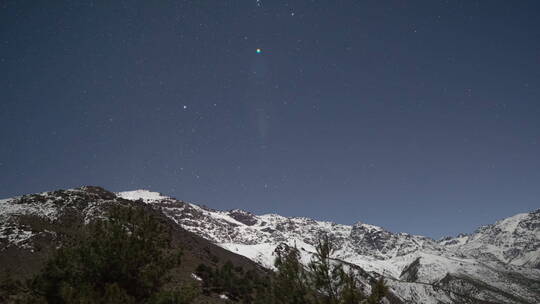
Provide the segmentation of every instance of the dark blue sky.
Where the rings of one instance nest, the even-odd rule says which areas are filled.
[[[344,223],[367,222],[389,229],[437,237],[471,231],[481,224],[540,207],[540,3],[537,1],[287,1],[243,1],[1,1],[0,16],[0,197],[95,184],[114,191],[145,188],[219,209],[243,208],[259,214],[272,212],[290,216],[304,216]]]

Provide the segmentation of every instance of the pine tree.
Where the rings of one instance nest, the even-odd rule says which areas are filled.
[[[358,284],[358,280],[357,280],[353,271],[346,272],[342,270],[340,274],[340,283],[341,289],[339,293],[339,304],[356,304],[361,302],[365,298],[364,294],[360,290]]]
[[[171,237],[167,227],[150,212],[141,208],[117,206],[111,209],[108,217],[89,224],[82,228],[81,239],[72,246],[67,246],[58,250],[39,275],[32,281],[31,288],[37,298],[43,298],[49,303],[132,303],[151,302],[155,299],[163,299],[162,288],[170,279],[167,275],[170,269],[180,265],[180,252],[171,248]]]
[[[296,249],[283,244],[276,249],[277,257],[275,263],[276,271],[270,285],[272,297],[256,303],[273,304],[343,304],[378,303],[386,293],[387,288],[382,280],[373,286],[374,293],[370,298],[366,299],[359,286],[359,282],[353,269],[345,270],[342,262],[331,257],[335,250],[335,245],[328,236],[323,235],[317,244],[311,261],[305,269],[300,262],[300,252]]]
[[[382,299],[386,296],[388,292],[388,288],[385,283],[383,278],[381,277],[380,279],[375,282],[372,286],[372,290],[370,295],[367,300],[367,304],[377,304],[381,303]]]
[[[330,256],[335,250],[334,244],[330,242],[329,238],[325,233],[319,241],[316,247],[316,251],[312,260],[308,265],[308,269],[310,270],[310,278],[313,285],[323,303],[328,304],[338,304],[338,286],[335,284],[338,280],[340,272],[339,266],[332,265]]]
[[[328,235],[322,235],[317,244],[315,253],[312,260],[308,265],[310,282],[317,295],[316,302],[326,304],[348,304],[359,303],[364,297],[358,286],[356,277],[353,270],[345,271],[341,262],[334,260],[331,256],[334,252],[336,248],[335,243],[331,241]]]
[[[310,303],[309,298],[309,288],[305,281],[307,281],[305,272],[303,266],[300,262],[300,254],[297,248],[293,248],[286,246],[281,250],[277,250],[277,257],[275,261],[276,272],[272,284],[272,297],[276,304],[301,304]]]

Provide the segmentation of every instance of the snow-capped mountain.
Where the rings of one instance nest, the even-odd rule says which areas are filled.
[[[300,248],[304,262],[309,261],[315,245],[321,234],[328,234],[337,245],[336,259],[358,266],[372,275],[383,275],[397,295],[406,303],[540,303],[540,210],[513,216],[489,226],[482,227],[472,234],[436,241],[431,238],[403,233],[392,233],[380,227],[358,222],[351,226],[299,217],[289,218],[275,214],[257,215],[241,210],[219,211],[180,201],[142,190],[118,193],[120,197],[135,199],[140,198],[159,209],[183,227],[229,250],[249,258],[269,268],[273,268],[274,252],[277,246],[283,243]]]
[[[513,265],[530,267],[540,269],[540,208],[536,211],[529,213],[518,214],[500,221],[492,225],[484,226],[480,228],[472,234],[468,235],[461,235],[455,238],[446,238],[439,243],[453,251],[490,261]]]
[[[202,279],[195,274],[199,265],[204,265],[210,268],[220,267],[227,262],[232,263],[233,267],[259,276],[264,277],[268,270],[248,259],[224,249],[180,227],[157,209],[153,209],[151,205],[147,205],[142,199],[135,201],[121,198],[111,192],[99,187],[88,186],[75,189],[63,190],[25,195],[0,201],[0,303],[25,303],[29,303],[24,294],[29,290],[13,282],[24,282],[32,279],[42,271],[47,262],[57,249],[75,242],[81,237],[82,227],[97,219],[106,218],[115,207],[133,207],[140,211],[151,213],[152,218],[158,220],[166,231],[173,252],[181,248],[182,256],[182,264],[171,269],[170,276],[173,281],[191,284],[202,287]],[[229,292],[221,290],[217,292],[200,293],[194,303],[225,303],[222,292]],[[160,198],[155,196],[143,197],[149,192],[139,193],[132,193],[149,201]]]
[[[0,200],[0,263],[2,258],[2,252],[13,258],[13,248],[18,248],[17,256],[23,253],[29,255],[48,241],[58,237],[55,232],[46,227],[58,222],[68,226],[73,220],[71,215],[75,209],[76,215],[83,223],[101,215],[102,206],[128,200],[142,202],[161,212],[180,226],[231,252],[244,256],[268,268],[272,268],[276,247],[295,246],[301,251],[303,262],[309,262],[316,243],[322,234],[328,235],[338,246],[333,258],[358,271],[359,279],[367,286],[373,278],[384,276],[396,298],[392,303],[540,303],[540,209],[529,213],[519,214],[481,228],[471,234],[437,240],[426,237],[401,233],[393,233],[380,227],[358,222],[353,225],[344,225],[298,217],[290,218],[274,214],[257,215],[241,210],[220,211],[181,201],[157,193],[144,190],[122,192],[114,194],[97,187],[85,187],[78,189],[51,192]]]

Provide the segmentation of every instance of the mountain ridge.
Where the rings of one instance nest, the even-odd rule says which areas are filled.
[[[181,202],[181,206],[167,208],[163,211],[185,228],[229,250],[249,258],[268,268],[272,268],[274,248],[282,243],[298,247],[301,251],[303,261],[307,263],[317,238],[323,233],[329,234],[338,247],[334,257],[345,262],[357,265],[372,274],[385,276],[396,293],[402,295],[405,301],[421,301],[425,303],[463,303],[453,298],[464,290],[477,298],[496,303],[535,303],[540,301],[539,290],[540,283],[539,232],[540,210],[519,214],[500,220],[493,224],[481,226],[474,232],[437,240],[424,236],[405,233],[393,233],[379,226],[358,222],[353,225],[347,225],[301,217],[286,217],[276,214],[256,215],[248,211],[235,209],[224,211],[201,207],[195,204]],[[512,298],[515,292],[524,296]],[[150,203],[160,205],[159,199]]]
[[[276,249],[281,246],[295,246],[300,250],[302,263],[308,263],[314,251],[314,246],[322,234],[327,234],[338,247],[333,258],[359,270],[359,279],[367,286],[373,278],[384,277],[397,298],[396,303],[449,303],[519,303],[528,304],[540,302],[540,209],[527,213],[521,213],[479,228],[475,232],[437,240],[427,237],[405,233],[393,233],[381,227],[360,222],[348,226],[326,221],[319,221],[304,217],[286,217],[276,214],[256,215],[248,211],[237,209],[222,211],[182,201],[155,192],[140,190],[112,193],[104,191],[98,198],[113,201],[123,200],[143,203],[164,215],[180,227],[222,248],[251,260],[266,268],[272,268]],[[23,222],[13,219],[23,219],[29,215],[39,218],[44,223],[56,222],[66,204],[77,204],[81,201],[78,188],[0,200],[0,246],[0,253],[7,248],[19,248],[27,254],[36,250],[36,245],[43,236],[55,237],[45,231],[36,233]],[[84,222],[100,215],[99,202],[90,197],[79,208]]]
[[[351,225],[336,223],[331,221],[319,220],[301,216],[293,216],[289,217],[280,215],[276,213],[267,213],[258,215],[246,210],[239,209],[219,210],[192,203],[186,203],[191,205],[196,206],[211,212],[223,213],[227,214],[236,220],[240,220],[244,224],[252,227],[255,223],[252,222],[254,218],[276,218],[287,219],[310,222],[324,223],[325,225],[349,227],[356,229],[376,231],[387,233],[391,235],[398,235],[418,238],[424,240],[430,240],[436,243],[448,245],[465,243],[479,233],[484,233],[490,229],[509,230],[507,229],[500,229],[501,225],[512,221],[514,226],[518,224],[515,219],[522,219],[532,214],[536,216],[536,220],[531,224],[537,229],[540,225],[540,208],[531,211],[526,213],[520,213],[498,220],[494,224],[483,225],[471,232],[464,232],[460,233],[455,236],[446,236],[437,239],[419,234],[415,234],[404,232],[392,232],[383,227],[367,223],[363,221],[358,221]],[[149,202],[155,201],[161,199],[176,199],[159,193],[143,189],[139,189],[134,191],[117,192],[118,196],[126,196],[123,198],[141,198]],[[540,239],[540,234],[536,237]]]
[[[197,202],[190,202],[188,203],[193,204],[209,210],[227,212],[239,211],[251,214],[257,216],[282,216],[288,218],[305,219],[342,225],[351,226],[358,224],[362,224],[369,225],[380,228],[395,234],[405,234],[429,238],[435,241],[442,241],[446,239],[456,238],[471,235],[483,228],[491,226],[510,217],[529,214],[532,213],[540,212],[540,208],[532,209],[528,211],[519,212],[509,216],[495,219],[493,223],[480,225],[470,231],[464,231],[458,232],[453,235],[451,234],[438,237],[434,237],[420,233],[407,232],[403,231],[398,231],[393,229],[389,229],[382,225],[375,225],[363,220],[359,220],[351,223],[341,223],[336,221],[326,220],[322,218],[317,218],[298,215],[283,215],[274,212],[264,213],[254,213],[245,209],[236,208],[230,209],[224,209],[222,210],[213,208]],[[138,192],[142,196],[146,195],[165,198],[176,199],[174,196],[168,196],[163,193],[142,188],[140,189],[115,192],[118,194],[129,193],[135,198]]]

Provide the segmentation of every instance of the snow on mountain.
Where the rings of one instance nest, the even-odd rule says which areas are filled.
[[[529,213],[522,213],[499,221],[495,224],[481,227],[477,231],[470,235],[463,235],[457,238],[445,239],[439,243],[452,251],[483,259],[487,261],[520,266],[525,266],[535,268],[540,268],[540,209]]]
[[[119,197],[130,200],[142,200],[147,203],[164,199],[166,199],[169,197],[164,196],[157,192],[152,192],[148,190],[139,189],[139,190],[130,191],[118,192],[117,195]]]
[[[392,233],[380,227],[359,222],[351,226],[299,217],[290,218],[274,214],[257,215],[241,210],[220,211],[168,198],[145,201],[154,205],[183,227],[233,252],[247,257],[266,267],[273,268],[276,247],[283,243],[296,247],[300,250],[303,262],[309,262],[317,241],[322,234],[327,234],[338,246],[334,258],[360,267],[374,276],[383,275],[391,287],[405,302],[422,303],[460,303],[469,298],[496,303],[540,303],[538,288],[540,284],[540,271],[538,267],[540,239],[540,210],[524,214],[520,214],[479,229],[475,233],[436,241],[431,238],[403,233]]]
[[[8,199],[0,200],[0,252],[13,245],[22,248],[33,249],[33,239],[44,234],[54,234],[48,231],[36,232],[27,222],[33,219],[43,220],[49,222],[56,222],[66,209],[73,208],[79,209],[85,223],[91,219],[101,216],[101,209],[98,207],[106,201],[91,191],[97,191],[93,187],[84,187],[77,189],[61,190],[21,196]],[[93,196],[97,197],[88,202],[89,198]],[[20,222],[21,217],[27,220]]]
[[[35,232],[21,221],[21,216],[39,217],[54,222],[65,208],[76,208],[84,218],[85,222],[100,215],[100,205],[112,202],[117,197],[129,200],[140,200],[159,210],[186,230],[193,232],[230,251],[244,256],[268,268],[273,268],[276,249],[285,246],[294,246],[299,249],[303,263],[309,262],[318,240],[324,234],[328,235],[338,247],[333,258],[357,270],[362,283],[366,285],[374,278],[383,276],[401,303],[540,303],[540,210],[516,215],[481,228],[470,234],[465,234],[436,241],[428,237],[388,231],[381,227],[359,222],[353,225],[345,225],[299,217],[290,218],[274,214],[257,215],[241,210],[221,211],[177,200],[155,192],[140,190],[121,192],[114,195],[94,187],[29,195],[0,201],[0,250],[13,246],[31,249]]]

